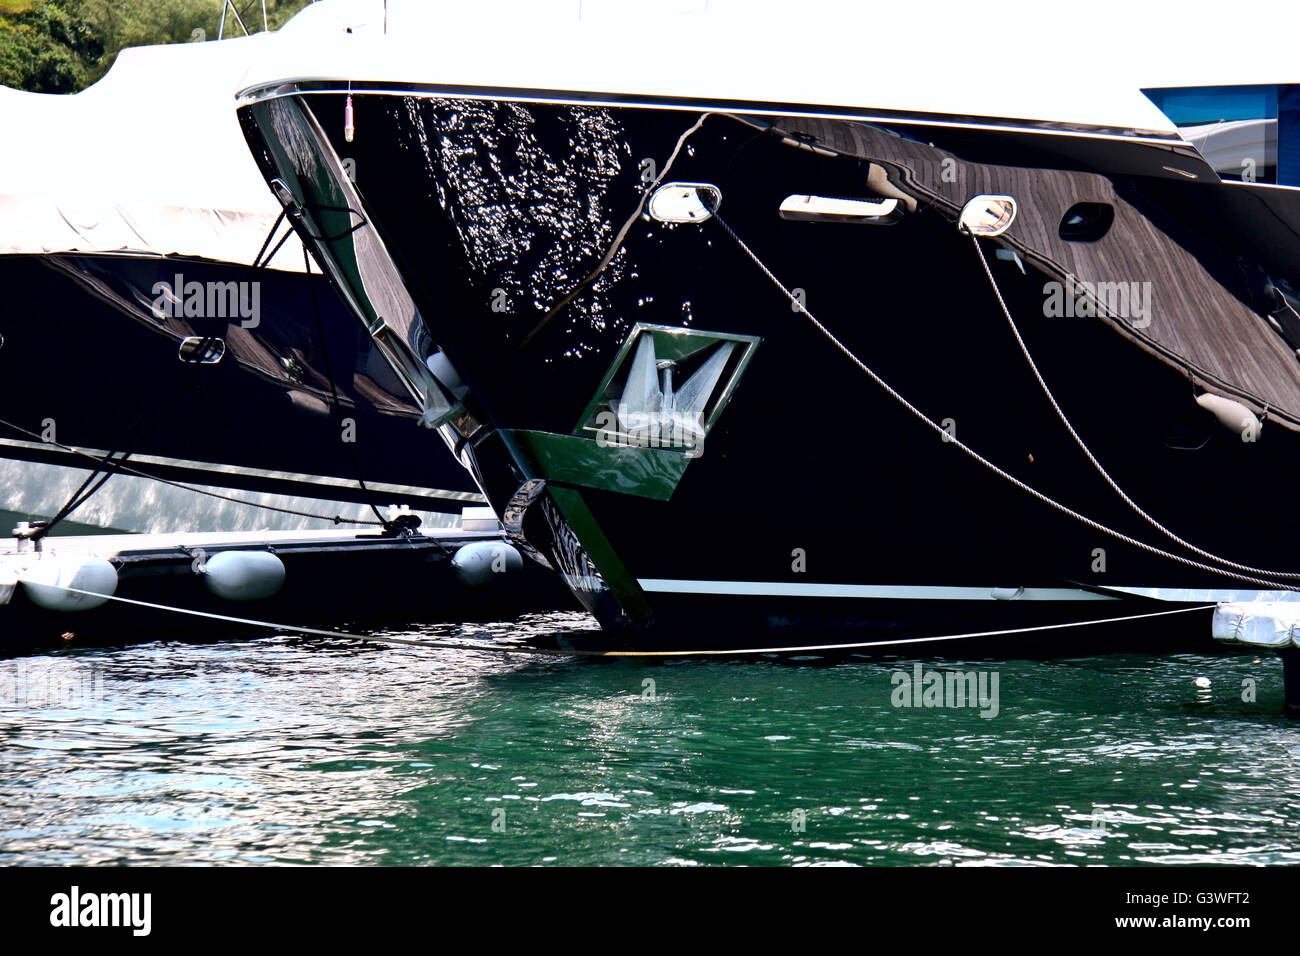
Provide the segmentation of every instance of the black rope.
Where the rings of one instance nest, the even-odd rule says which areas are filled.
[[[293,230],[289,229],[276,245],[267,257],[264,263],[262,263],[263,267],[269,267],[270,262],[274,259],[284,245],[293,234]]]
[[[360,220],[343,231],[332,235],[317,234],[307,227],[305,220],[303,207],[295,202],[291,214],[296,228],[307,238],[317,242],[331,243],[347,237],[369,224],[360,212],[349,206],[343,206],[313,203],[311,207],[313,211],[344,212],[356,217]]]
[[[340,240],[349,236],[369,224],[363,220],[350,227],[342,232],[331,235],[319,235],[312,232],[304,226],[300,227],[308,238],[314,241],[330,243]],[[343,207],[317,207],[320,208],[335,208],[341,211],[352,211]]]
[[[294,217],[294,222],[305,237],[316,242],[331,243],[347,237],[369,224],[359,212],[347,206],[315,205],[314,209],[329,211],[347,212],[360,220],[345,231],[332,235],[318,235],[307,228],[300,215]],[[295,228],[292,224],[273,249],[263,258],[279,226],[289,214],[289,207],[283,207],[253,262],[253,268],[267,267],[287,241],[294,234]]]
[[[287,209],[282,207],[281,211],[274,222],[253,262],[253,267],[258,268],[262,261],[262,258],[281,223],[284,221],[287,215]],[[266,258],[267,263],[274,258],[275,252]],[[283,245],[284,239],[282,239],[280,245],[277,245],[276,252]],[[285,238],[293,232],[291,227]]]

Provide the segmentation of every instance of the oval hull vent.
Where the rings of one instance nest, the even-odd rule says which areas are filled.
[[[1114,221],[1114,207],[1107,203],[1079,202],[1070,207],[1063,216],[1058,231],[1063,240],[1077,242],[1094,242],[1106,235]]]

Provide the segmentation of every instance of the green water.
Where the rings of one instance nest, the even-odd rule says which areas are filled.
[[[203,644],[169,642],[100,650],[70,650],[0,660],[0,864],[200,863],[519,864],[1066,864],[1273,863],[1300,862],[1300,723],[1281,718],[1281,666],[1272,657],[1124,656],[1053,662],[922,660],[927,669],[997,672],[997,715],[969,707],[899,707],[892,674],[912,672],[914,661],[637,664],[477,655],[269,638]],[[581,616],[560,614],[497,625],[431,627],[426,633],[483,636],[586,626]],[[1257,700],[1243,701],[1243,681],[1257,681]]]

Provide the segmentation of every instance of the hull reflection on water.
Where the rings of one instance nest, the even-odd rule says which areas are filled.
[[[275,638],[210,646],[170,642],[110,651],[0,660],[0,811],[5,821],[0,863],[36,865],[143,864],[633,865],[688,864],[1008,865],[1297,863],[1294,835],[1300,768],[1291,730],[1276,716],[1278,687],[1261,680],[1258,703],[1242,704],[1235,689],[1259,671],[1248,659],[1107,657],[1062,663],[999,662],[1001,709],[994,720],[976,710],[894,707],[895,675],[913,672],[912,658],[828,667],[750,663],[594,667],[569,660],[489,657]],[[572,633],[583,624],[573,614],[538,616],[465,630],[440,626],[431,635],[474,637]],[[927,670],[989,669],[992,662],[926,658]],[[1195,690],[1188,674],[1214,673],[1214,687]],[[1034,734],[1007,733],[1008,723],[1039,728]]]

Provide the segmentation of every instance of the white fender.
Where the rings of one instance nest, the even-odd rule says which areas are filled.
[[[523,566],[522,555],[512,546],[502,540],[475,542],[462,546],[452,558],[452,565],[461,581],[467,585],[476,587],[491,583],[506,574],[519,571]]]
[[[98,556],[45,553],[20,573],[19,579],[28,598],[36,605],[48,610],[67,612],[88,610],[103,606],[115,592],[118,582],[118,572],[108,560]],[[77,590],[63,590],[70,587]]]
[[[285,578],[285,566],[279,557],[267,551],[225,551],[210,556],[198,571],[204,575],[204,583],[214,595],[230,601],[254,601],[270,597],[281,591]]]
[[[463,398],[467,389],[459,373],[445,355],[440,351],[432,354],[426,360],[426,365],[437,380],[458,398]]]
[[[1259,436],[1261,425],[1258,418],[1246,405],[1232,399],[1209,393],[1204,393],[1196,398],[1197,404],[1213,414],[1221,425],[1240,436],[1251,436],[1250,440],[1254,440]]]
[[[1212,619],[1212,635],[1216,640],[1259,648],[1281,648],[1300,645],[1296,635],[1300,622],[1300,606],[1293,602],[1226,602],[1217,604]]]

